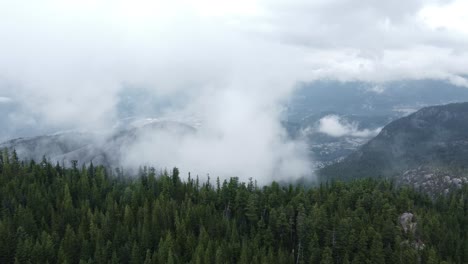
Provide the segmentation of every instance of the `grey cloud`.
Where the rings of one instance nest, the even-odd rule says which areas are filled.
[[[10,99],[12,98],[0,96],[0,103],[10,103],[14,100]]]
[[[468,65],[467,36],[447,30],[441,31],[426,26],[418,17],[418,12],[431,1],[274,1],[241,1],[237,4],[253,5],[254,11],[210,10],[207,15],[200,12],[213,6],[186,1],[50,1],[0,2],[0,94],[14,99],[19,108],[12,117],[19,124],[24,120],[47,127],[68,129],[76,126],[91,130],[106,130],[115,125],[121,116],[117,108],[126,90],[143,89],[151,96],[161,98],[184,97],[183,104],[171,105],[160,112],[164,114],[195,115],[202,121],[199,132],[180,141],[167,137],[167,141],[177,145],[166,157],[164,166],[198,167],[199,174],[211,172],[225,175],[230,172],[267,179],[273,175],[287,175],[294,178],[310,173],[303,142],[289,140],[280,124],[281,103],[290,95],[298,81],[309,81],[325,78],[343,80],[363,80],[377,83],[390,80],[430,78],[445,79],[465,87]],[[134,164],[141,160],[158,162],[161,149],[168,151],[169,147],[149,135],[129,153],[127,163]],[[152,106],[142,104],[138,112],[144,112]]]
[[[335,1],[265,1],[267,11],[261,19],[255,18],[262,26],[257,29],[247,28],[282,42],[303,47],[307,58],[311,76],[318,78],[373,81],[379,82],[398,79],[411,79],[430,78],[445,79],[464,86],[465,81],[452,81],[467,74],[468,50],[468,34],[452,30],[432,28],[424,22],[420,12],[429,5],[450,5],[455,1],[358,1],[339,0]]]
[[[9,82],[15,83],[16,97],[21,104],[22,112],[38,115],[39,121],[53,127],[58,126],[68,129],[75,127],[91,130],[107,131],[117,123],[119,115],[118,107],[123,91],[141,89],[154,96],[169,98],[182,95],[188,98],[185,105],[177,105],[177,109],[162,109],[160,114],[195,115],[202,120],[197,133],[180,138],[170,133],[143,134],[123,155],[124,165],[132,167],[148,163],[162,168],[175,166],[203,175],[207,173],[221,177],[238,176],[245,180],[249,177],[255,177],[261,182],[265,183],[273,179],[291,179],[312,174],[304,143],[288,139],[279,121],[279,104],[289,93],[301,71],[298,66],[302,53],[294,47],[289,47],[281,43],[272,43],[259,38],[252,38],[231,30],[226,25],[205,21],[188,7],[182,7],[176,17],[132,17],[107,9],[81,14],[82,10],[71,7],[61,7],[54,2],[48,4],[32,4],[31,9],[37,8],[32,16],[24,7],[12,6],[1,9],[10,12],[1,18],[7,22],[0,26],[0,31],[7,39],[0,49],[0,75]],[[143,111],[150,106],[142,106],[137,112]],[[16,115],[14,119],[19,120],[25,115]],[[14,27],[4,25],[19,24]],[[48,17],[52,13],[57,16]]]
[[[333,48],[356,48],[381,50],[387,48],[393,48],[410,47],[416,44],[423,44],[429,41],[433,45],[436,39],[454,39],[458,37],[438,31],[434,31],[423,25],[417,16],[419,11],[428,4],[441,3],[449,3],[453,1],[420,1],[416,0],[408,1],[360,1],[338,0],[336,1],[264,1],[268,11],[261,22],[268,24],[272,34],[279,36],[282,40],[300,44],[328,49]],[[468,40],[464,37],[464,44]]]
[[[194,174],[203,175],[208,172],[213,177],[219,176],[223,178],[229,176],[237,176],[245,180],[252,176],[261,184],[273,180],[292,179],[302,176],[311,177],[306,145],[303,141],[290,141],[278,122],[278,114],[262,105],[257,105],[258,100],[242,92],[234,90],[227,90],[218,92],[203,99],[205,106],[196,102],[194,106],[201,109],[203,123],[195,133],[181,135],[163,132],[159,133],[147,133],[134,144],[130,150],[130,155],[124,156],[124,163],[130,167],[142,162],[149,164],[166,164],[166,166],[177,165],[181,167],[184,172],[190,171]]]

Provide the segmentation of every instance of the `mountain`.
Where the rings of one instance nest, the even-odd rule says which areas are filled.
[[[417,110],[426,106],[468,101],[468,89],[454,85],[448,82],[440,80],[422,79],[424,80],[408,80],[394,81],[382,83],[374,83],[354,81],[344,82],[329,80],[317,81],[299,85],[286,106],[288,118],[292,121],[298,121],[318,113],[331,111],[339,114],[371,116],[400,116]]]
[[[378,130],[393,121],[416,111],[426,106],[468,101],[468,89],[454,85],[448,82],[439,80],[424,79],[422,80],[409,80],[393,81],[382,83],[374,83],[354,81],[343,82],[330,80],[324,80],[300,84],[285,106],[285,120],[283,124],[292,137],[304,137],[309,146],[310,156],[314,163],[314,168],[319,169],[342,160],[347,156],[357,150],[375,136],[375,133],[345,133],[330,135],[320,128],[320,123],[329,116],[335,117],[336,125],[350,132],[373,132]]]
[[[148,133],[170,133],[176,135],[183,135],[196,132],[195,128],[184,123],[173,121],[160,121],[148,119],[135,121],[125,126],[121,124],[109,133],[96,133],[72,131],[56,133],[55,134],[33,137],[13,139],[0,144],[0,149],[6,148],[10,150],[15,149],[19,157],[25,160],[42,160],[43,155],[52,162],[59,162],[68,165],[74,160],[78,161],[78,164],[88,164],[92,161],[95,165],[101,165],[113,167],[117,167],[121,165],[122,151],[136,143],[138,138]]]
[[[351,115],[339,114],[335,112],[323,112],[316,114],[310,115],[297,123],[293,122],[282,122],[284,126],[292,138],[305,140],[308,143],[309,153],[315,169],[323,168],[325,166],[338,162],[372,139],[381,128],[397,117],[362,115]],[[340,130],[336,134],[336,129]]]
[[[443,187],[467,180],[465,171],[468,166],[468,103],[454,103],[445,105],[426,107],[410,115],[394,121],[384,127],[378,135],[342,161],[326,167],[319,171],[320,179],[328,179],[332,178],[347,179],[366,177],[395,177],[398,181],[423,187],[424,183],[428,181],[438,182],[442,177],[445,182]]]

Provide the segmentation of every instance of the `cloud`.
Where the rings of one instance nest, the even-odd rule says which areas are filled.
[[[453,1],[433,1],[429,0],[395,1],[384,3],[376,1],[362,1],[357,2],[347,0],[325,1],[265,1],[266,11],[262,18],[255,17],[253,21],[260,21],[262,26],[254,29],[250,28],[245,29],[261,33],[275,40],[304,47],[309,77],[348,80],[360,80],[374,82],[382,82],[401,79],[418,79],[431,78],[447,80],[457,85],[466,86],[466,69],[468,62],[468,33],[462,30],[468,22],[465,15],[468,11],[468,7],[463,0]],[[453,13],[457,19],[446,19]],[[458,81],[461,77],[465,81]]]
[[[336,115],[329,115],[324,117],[319,120],[318,131],[333,137],[345,137],[343,136],[361,137],[366,138],[376,136],[380,132],[382,128],[378,128],[373,130],[365,129],[359,130],[357,123],[350,123]]]
[[[371,87],[368,90],[368,91],[373,92],[377,94],[383,94],[381,93],[385,92],[385,87],[381,85],[375,85]]]
[[[261,184],[267,183],[272,180],[294,179],[301,176],[312,177],[309,162],[306,142],[290,140],[278,121],[278,112],[257,105],[257,100],[241,92],[230,90],[218,92],[210,97],[201,110],[204,122],[195,133],[181,134],[164,131],[156,133],[152,132],[145,133],[129,150],[130,155],[124,155],[124,165],[134,167],[143,163],[167,166],[181,166],[183,172],[191,172],[204,177],[207,172],[213,177],[219,176],[223,178],[230,176],[237,176],[244,180],[253,177]],[[196,108],[202,104],[195,103]]]
[[[168,153],[165,166],[200,167],[200,173],[214,171],[222,175],[230,172],[264,178],[277,174],[293,178],[309,174],[307,156],[303,150],[303,142],[286,139],[280,123],[281,104],[293,91],[296,83],[321,79],[360,80],[378,83],[390,80],[432,78],[448,80],[458,85],[467,86],[468,52],[468,35],[457,27],[458,20],[442,26],[436,11],[461,2],[422,0],[382,2],[374,1],[325,0],[191,1],[134,0],[70,1],[45,0],[41,1],[0,1],[0,94],[14,99],[18,109],[12,120],[26,120],[44,127],[66,129],[77,127],[93,130],[108,130],[121,118],[118,107],[124,90],[143,89],[152,97],[167,99],[182,97],[179,104],[162,107],[161,113],[173,112],[198,116],[202,124],[197,137],[174,143],[179,150]],[[156,162],[170,147],[155,140],[132,150],[129,154],[129,163],[135,157]],[[142,109],[151,105],[141,103]],[[20,121],[12,126],[22,126]]]
[[[444,79],[461,86],[467,86],[468,50],[468,35],[457,29],[463,16],[447,25],[442,25],[439,10],[448,16],[452,9],[463,10],[467,7],[460,1],[413,0],[384,3],[369,1],[352,2],[348,0],[322,1],[286,0],[230,1],[149,1],[145,0],[91,1],[31,1],[27,4],[5,1],[0,4],[0,31],[3,40],[0,49],[0,78],[16,83],[15,91],[30,111],[42,114],[47,122],[64,124],[107,125],[109,119],[114,118],[119,93],[124,84],[148,87],[160,94],[174,94],[179,90],[192,95],[208,89],[235,84],[250,89],[255,86],[265,87],[275,96],[287,96],[294,82],[321,79],[360,80],[378,83],[398,79],[420,79],[429,78]]]
[[[264,183],[276,179],[292,179],[304,176],[311,177],[311,168],[303,142],[289,140],[280,122],[280,102],[286,98],[302,70],[298,67],[302,52],[296,47],[247,36],[230,28],[222,18],[205,18],[200,16],[197,9],[188,5],[141,1],[118,1],[109,6],[102,3],[54,2],[33,3],[26,7],[3,3],[1,18],[0,31],[7,41],[2,43],[0,51],[0,75],[9,83],[15,83],[15,97],[20,101],[23,112],[38,113],[39,122],[67,129],[77,127],[92,130],[107,130],[119,120],[118,107],[122,91],[143,89],[153,96],[168,98],[182,96],[188,97],[187,104],[163,110],[161,114],[168,113],[195,115],[203,122],[196,135],[187,135],[181,138],[169,133],[142,135],[131,148],[122,151],[124,164],[131,168],[147,162],[160,168],[178,166],[183,171],[222,177],[237,176],[244,180],[253,177]]]
[[[8,97],[4,97],[0,96],[0,103],[9,103],[13,101],[12,99]]]

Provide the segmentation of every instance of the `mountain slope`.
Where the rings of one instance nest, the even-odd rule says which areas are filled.
[[[120,128],[106,134],[102,134],[83,132],[67,132],[28,138],[21,138],[10,140],[0,144],[0,149],[6,148],[11,150],[15,149],[21,159],[28,160],[41,160],[43,156],[52,162],[60,162],[69,165],[72,160],[78,161],[78,164],[88,164],[92,161],[95,165],[101,165],[113,167],[117,167],[121,165],[122,151],[127,149],[138,141],[141,136],[153,133],[168,133],[181,136],[196,132],[196,129],[186,124],[173,121],[152,121],[137,127]]]
[[[440,106],[426,107],[406,117],[397,120],[385,126],[377,136],[341,162],[322,169],[319,173],[322,179],[336,178],[343,179],[348,179],[364,177],[387,177],[400,176],[409,170],[416,170],[423,167],[430,171],[434,168],[448,170],[452,172],[463,170],[468,167],[468,103],[456,103]]]

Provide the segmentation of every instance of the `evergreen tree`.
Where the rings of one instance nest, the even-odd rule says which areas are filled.
[[[138,177],[125,177],[122,169],[116,174],[101,166],[90,165],[79,169],[73,163],[71,169],[59,164],[53,166],[44,158],[41,163],[31,162],[20,162],[13,152],[3,150],[0,161],[0,263],[246,263],[419,263],[468,263],[468,242],[466,230],[468,186],[464,185],[460,188],[433,200],[415,190],[398,187],[384,180],[358,180],[346,183],[334,182],[313,187],[273,184],[258,188],[252,178],[247,184],[235,178],[219,182],[214,187],[206,180],[181,179],[177,168],[170,175],[166,172],[157,173],[153,168],[141,168]],[[397,218],[409,208],[416,217],[416,231],[408,233],[402,229]]]

